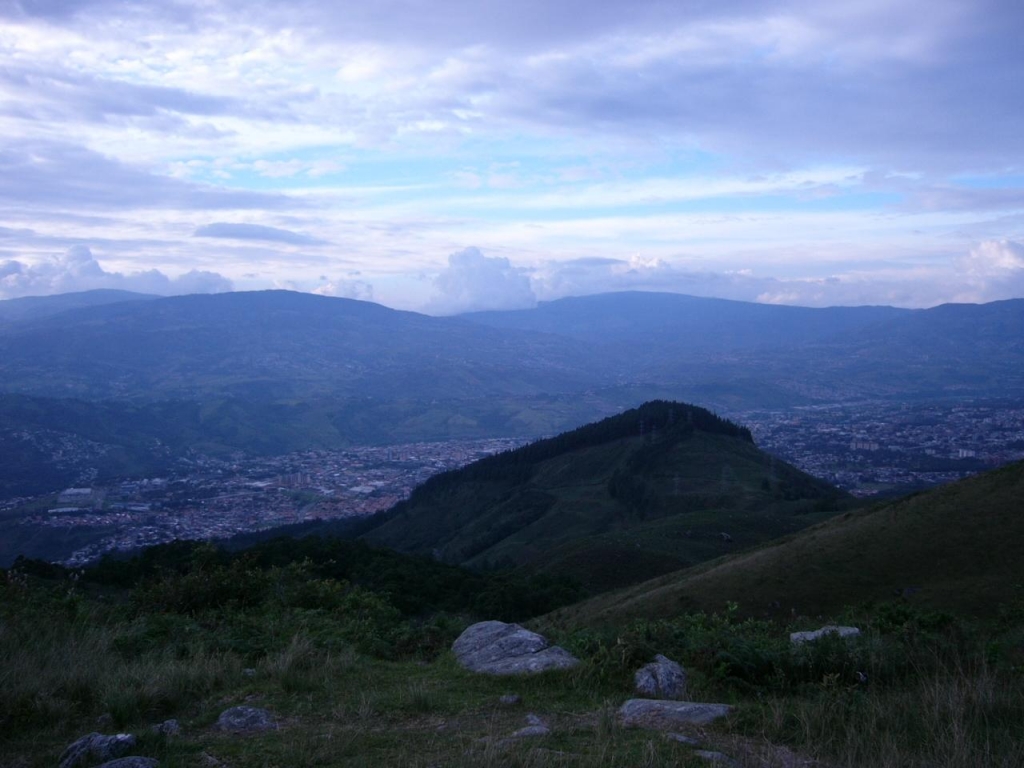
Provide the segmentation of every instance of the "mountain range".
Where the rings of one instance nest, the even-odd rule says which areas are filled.
[[[0,449],[22,456],[4,492],[62,482],[46,448],[26,448],[25,434],[93,443],[108,457],[106,474],[123,474],[189,448],[215,453],[236,450],[267,454],[307,448],[497,436],[536,437],[560,432],[653,399],[680,399],[724,411],[876,399],[1018,397],[1024,394],[1024,300],[910,310],[887,307],[799,308],[654,293],[622,293],[562,299],[523,310],[436,317],[393,310],[368,302],[278,291],[159,298],[116,290],[0,302]]]

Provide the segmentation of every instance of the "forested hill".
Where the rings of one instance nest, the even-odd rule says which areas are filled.
[[[477,480],[520,478],[527,474],[530,467],[560,455],[640,435],[656,436],[659,431],[670,430],[679,437],[696,431],[733,437],[753,443],[750,431],[697,406],[667,401],[651,401],[638,407],[564,433],[482,459],[466,467],[435,475],[415,490],[408,501],[413,504],[453,483]]]
[[[797,530],[835,509],[843,494],[756,449],[749,431],[694,405],[656,400],[602,421],[433,477],[376,522],[376,526],[364,534],[370,542],[478,568],[512,568],[577,577],[590,590],[599,591],[672,570]]]

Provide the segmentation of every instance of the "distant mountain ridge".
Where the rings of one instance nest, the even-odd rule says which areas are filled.
[[[907,310],[882,307],[808,309],[653,293],[620,293],[564,299],[532,309],[441,318],[392,310],[373,303],[282,291],[158,297],[115,291],[94,292],[0,302],[0,395],[34,398],[34,405],[0,396],[0,447],[16,446],[20,432],[43,429],[107,446],[112,467],[150,465],[153,438],[165,446],[194,445],[198,450],[251,452],[495,436],[537,437],[557,433],[657,398],[697,402],[721,412],[879,399],[1024,398],[1024,300]],[[46,450],[21,454],[41,463],[20,464],[17,479],[50,476]],[[69,415],[60,425],[43,412]],[[111,419],[115,429],[98,426]]]
[[[813,308],[755,303],[671,293],[645,292],[618,292],[560,299],[542,303],[533,309],[479,312],[462,315],[465,319],[494,327],[542,332],[568,336],[585,342],[612,345],[651,344],[659,352],[726,351],[800,345],[912,315],[917,311],[883,306]]]
[[[0,370],[4,375],[4,390],[27,394],[92,398],[189,399],[223,395],[266,399],[353,396],[432,398],[492,394],[550,393],[588,387],[597,375],[585,349],[575,342],[545,335],[494,330],[462,321],[393,310],[374,303],[282,291],[183,296],[78,308],[0,328]]]
[[[15,322],[36,319],[83,307],[100,306],[122,302],[151,300],[160,298],[159,296],[115,289],[98,289],[88,291],[44,296],[17,298],[0,301],[0,322]]]

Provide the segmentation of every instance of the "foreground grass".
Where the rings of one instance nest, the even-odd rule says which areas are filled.
[[[0,588],[0,767],[53,766],[65,746],[84,733],[129,731],[141,737],[137,753],[158,758],[163,766],[454,766],[608,766],[615,767],[708,765],[691,750],[656,733],[624,729],[616,723],[615,710],[631,693],[632,671],[658,651],[680,660],[690,672],[690,699],[736,704],[734,717],[690,734],[744,766],[914,768],[1024,765],[1024,644],[1020,611],[984,631],[939,615],[919,615],[897,606],[856,618],[867,631],[860,642],[826,641],[795,654],[783,626],[740,617],[734,607],[719,615],[696,614],[597,631],[574,630],[556,638],[585,660],[577,670],[516,679],[472,675],[459,667],[445,650],[462,625],[455,619],[414,622],[401,617],[373,595],[309,580],[302,581],[327,608],[309,608],[308,594],[290,591],[288,578],[271,583],[265,600],[186,609],[174,596],[196,596],[200,583],[221,590],[226,582],[188,577],[143,590],[83,597],[73,585],[7,583]],[[213,727],[223,709],[242,704],[266,708],[277,718],[278,729],[243,737],[221,733]],[[542,718],[552,730],[548,736],[511,740],[530,712]],[[182,734],[167,739],[149,728],[169,718],[180,720]],[[520,696],[518,705],[502,704],[505,694]]]

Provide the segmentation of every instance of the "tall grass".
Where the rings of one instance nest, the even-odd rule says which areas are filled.
[[[847,687],[824,682],[814,691],[795,696],[769,696],[756,708],[748,709],[746,729],[772,742],[793,744],[839,768],[1003,768],[1024,766],[1024,682],[1019,675],[1000,673],[981,660],[978,664],[936,667],[895,687]]]
[[[182,650],[162,646],[127,655],[123,650],[134,629],[130,623],[111,621],[108,611],[95,608],[79,608],[71,615],[26,612],[0,620],[0,723],[12,731],[39,728],[60,728],[63,723],[89,715],[110,714],[118,726],[183,710],[191,703],[241,675],[241,662],[232,654],[210,652],[198,644]]]

